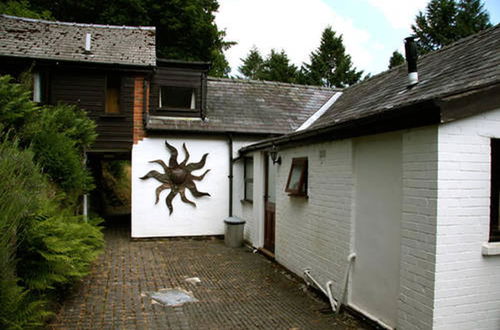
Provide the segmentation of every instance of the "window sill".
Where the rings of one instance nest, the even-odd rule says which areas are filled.
[[[482,254],[483,256],[487,256],[500,255],[500,242],[486,242],[488,243],[483,243],[482,248]]]
[[[251,200],[241,199],[243,200],[240,200],[241,203],[246,204],[253,204],[253,201]]]

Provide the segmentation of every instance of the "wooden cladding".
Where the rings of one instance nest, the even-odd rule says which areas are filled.
[[[77,70],[73,71],[53,70],[51,74],[50,85],[50,99],[52,103],[62,102],[75,105],[87,111],[89,117],[96,122],[98,137],[91,150],[130,150],[133,142],[133,122],[135,82],[136,76],[132,74],[94,70]]]

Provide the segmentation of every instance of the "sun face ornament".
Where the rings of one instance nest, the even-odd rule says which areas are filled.
[[[185,143],[183,143],[183,147],[185,154],[185,159],[179,164],[177,160],[178,153],[177,149],[165,141],[165,145],[170,152],[170,157],[168,166],[160,159],[151,161],[148,163],[158,163],[163,169],[164,173],[160,173],[155,170],[150,171],[144,176],[139,179],[143,180],[151,178],[154,178],[163,184],[156,188],[156,199],[155,204],[159,203],[159,198],[160,194],[163,190],[170,189],[170,192],[166,198],[166,204],[169,210],[169,214],[172,214],[173,210],[172,200],[174,199],[177,194],[180,194],[182,201],[197,207],[195,203],[186,197],[186,188],[190,191],[193,196],[197,198],[205,196],[210,196],[210,194],[206,192],[202,192],[198,191],[194,181],[201,181],[210,170],[211,169],[206,170],[202,175],[198,176],[192,174],[193,171],[203,168],[207,157],[209,153],[204,154],[199,162],[187,164],[190,155],[186,147]]]

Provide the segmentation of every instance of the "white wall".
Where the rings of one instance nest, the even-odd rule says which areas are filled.
[[[402,134],[398,133],[384,134],[355,139],[354,148],[355,204],[354,236],[355,246],[354,250],[357,256],[353,266],[350,295],[350,304],[360,311],[372,316],[380,322],[394,328],[397,323],[399,291],[400,267],[400,250],[402,195]]]
[[[500,109],[440,126],[439,131],[438,202],[436,279],[434,324],[436,329],[500,329],[500,255],[490,256],[482,256],[481,245],[488,241],[489,234],[490,178],[490,141],[491,137],[500,138]]]
[[[210,136],[172,136],[166,135],[160,138],[146,138],[133,146],[132,153],[132,237],[161,237],[207,235],[219,235],[224,233],[224,225],[223,220],[228,216],[229,190],[228,176],[229,172],[229,153],[227,138]],[[173,212],[170,216],[165,200],[171,189],[161,192],[159,204],[155,204],[155,189],[161,184],[154,178],[144,180],[138,179],[153,169],[163,173],[161,166],[148,161],[162,159],[167,165],[170,155],[164,144],[165,139],[179,151],[178,160],[179,164],[184,158],[184,152],[181,145],[185,142],[190,155],[189,163],[198,162],[204,153],[209,153],[204,167],[192,173],[196,175],[202,175],[206,169],[211,169],[202,181],[196,181],[196,185],[199,191],[207,192],[211,195],[198,198],[193,197],[190,192],[186,189],[186,197],[196,203],[196,207],[182,202],[178,194],[173,201]],[[251,142],[251,140],[236,139],[234,156],[240,147]]]
[[[398,329],[431,329],[433,320],[434,296],[434,283],[437,198],[437,126],[430,126],[406,131],[403,135],[403,194],[401,232],[400,290]]]
[[[338,297],[344,272],[347,265],[347,256],[351,253],[352,239],[352,193],[353,189],[352,158],[352,144],[350,140],[321,143],[298,148],[284,150],[279,153],[282,158],[282,163],[277,170],[276,241],[275,253],[277,261],[301,277],[305,268],[311,268],[312,275],[324,284],[328,280],[334,280],[334,295]],[[307,157],[309,170],[308,183],[308,198],[288,196],[284,191],[293,157]]]

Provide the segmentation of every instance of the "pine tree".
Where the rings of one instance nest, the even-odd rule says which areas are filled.
[[[244,63],[237,69],[247,78],[250,79],[257,79],[261,76],[264,63],[264,60],[256,47],[253,47],[245,58],[240,60]]]
[[[300,79],[302,83],[332,87],[345,87],[353,84],[359,81],[363,72],[357,71],[352,66],[351,56],[346,53],[345,48],[343,44],[342,35],[337,36],[331,27],[327,27],[323,32],[320,45],[318,49],[310,54],[310,64],[304,64],[303,69],[304,77]]]
[[[389,69],[405,63],[405,59],[403,55],[397,51],[394,51],[389,61]]]
[[[488,13],[484,9],[480,0],[442,0],[431,0],[426,8],[425,13],[421,12],[416,16],[416,20],[414,25],[412,25],[412,29],[418,38],[418,44],[420,53],[424,53],[438,49],[459,39],[469,35],[473,34],[491,26]]]
[[[276,81],[288,83],[296,83],[297,67],[291,63],[287,55],[284,51],[278,52],[273,49],[264,62],[260,76],[260,80]]]

